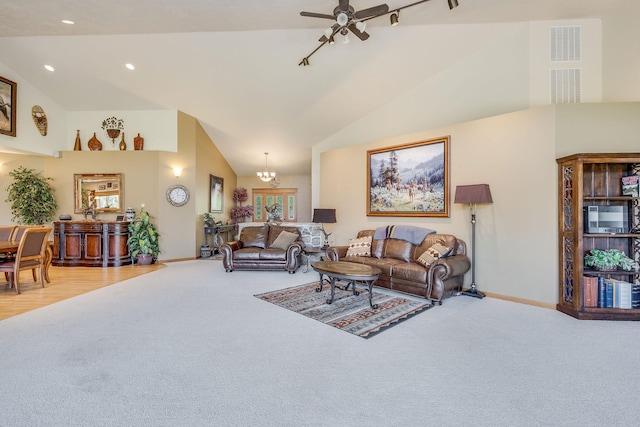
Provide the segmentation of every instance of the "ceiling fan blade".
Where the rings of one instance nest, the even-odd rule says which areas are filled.
[[[301,16],[309,17],[322,18],[326,19],[335,20],[335,18],[333,15],[323,14],[311,12],[303,12],[305,11],[301,12],[300,13]]]
[[[349,30],[361,40],[363,41],[368,39],[369,38],[369,34],[365,32],[361,32],[356,26],[354,22],[348,26]]]
[[[389,10],[388,4],[382,4],[377,6],[355,12],[354,17],[356,19],[360,19],[377,16],[386,14]]]
[[[339,7],[341,11],[347,11],[349,8],[349,0],[339,0]]]

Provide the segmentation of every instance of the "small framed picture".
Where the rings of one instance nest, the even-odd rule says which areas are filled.
[[[125,216],[123,215],[117,215],[116,220],[117,221],[124,221]]]
[[[16,116],[17,106],[16,101],[17,83],[2,77],[0,77],[0,134],[4,134],[10,136],[16,137]]]

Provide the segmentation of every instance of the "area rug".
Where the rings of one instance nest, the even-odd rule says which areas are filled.
[[[319,282],[312,283],[261,294],[254,295],[258,298],[358,336],[368,338],[394,324],[415,314],[426,310],[432,306],[428,300],[420,301],[380,292],[374,289],[373,296],[373,302],[378,305],[378,309],[372,309],[369,304],[368,291],[364,288],[360,289],[360,294],[356,297],[350,289],[346,291],[336,288],[333,304],[326,304],[326,300],[330,295],[330,286],[324,285],[322,292],[316,292]]]

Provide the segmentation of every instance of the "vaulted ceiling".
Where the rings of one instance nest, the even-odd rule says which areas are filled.
[[[317,40],[332,21],[300,16],[300,10],[331,14],[339,0],[120,0],[100,1],[78,0],[0,0],[0,61],[68,111],[178,109],[198,119],[238,175],[250,175],[264,164],[264,151],[270,152],[269,165],[282,174],[309,174],[311,147],[381,106],[454,61],[456,55],[467,55],[475,48],[473,39],[450,44],[446,38],[424,39],[419,29],[427,26],[464,31],[465,25],[567,19],[597,18],[625,9],[638,11],[637,0],[459,0],[460,6],[450,11],[446,0],[432,0],[401,11],[399,27],[390,27],[388,15],[367,21],[370,38],[364,42],[352,37],[351,43],[325,46],[312,56],[308,68],[297,64],[318,45]],[[376,0],[350,0],[356,11],[381,4]],[[414,2],[410,0],[386,1],[391,10]],[[55,73],[44,70],[44,64],[55,66]],[[135,64],[135,71],[126,70],[124,63]],[[61,24],[62,19],[74,20],[74,25]],[[424,66],[425,56],[430,60],[427,73]]]

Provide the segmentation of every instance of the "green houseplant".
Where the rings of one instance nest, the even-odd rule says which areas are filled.
[[[40,172],[21,166],[8,174],[14,180],[7,188],[8,196],[5,201],[11,204],[12,221],[22,225],[41,225],[49,222],[54,219],[58,206],[54,194],[54,190],[49,183],[53,178],[43,176]]]
[[[137,260],[138,264],[145,265],[150,264],[157,259],[157,256],[160,252],[158,239],[160,236],[151,220],[152,218],[149,213],[145,211],[143,205],[140,210],[140,214],[128,225],[129,237],[127,242],[131,256]]]
[[[639,264],[629,257],[623,252],[617,249],[600,250],[596,249],[592,249],[589,253],[584,256],[584,265],[599,270],[614,270],[618,268],[629,271],[637,269]]]

